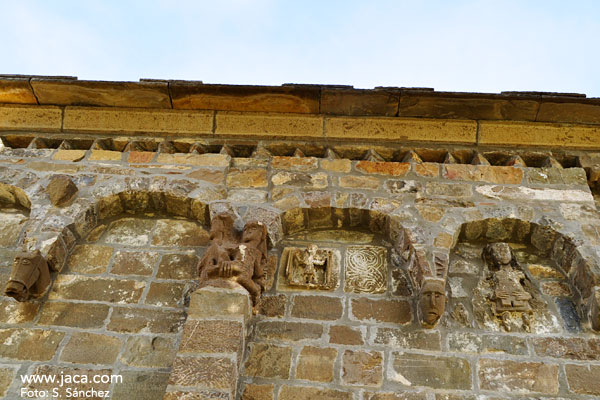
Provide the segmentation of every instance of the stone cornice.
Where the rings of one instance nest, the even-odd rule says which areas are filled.
[[[253,86],[204,84],[198,81],[144,80],[133,82],[82,81],[70,77],[0,76],[0,131],[78,132],[112,134],[146,134],[158,136],[215,137],[343,140],[454,143],[471,145],[518,146],[600,150],[600,99],[572,93],[518,92],[503,92],[499,94],[436,92],[432,89],[383,87],[365,90],[348,86],[287,84],[280,86]]]

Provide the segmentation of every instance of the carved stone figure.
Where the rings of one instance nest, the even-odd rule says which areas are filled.
[[[494,243],[486,246],[483,251],[483,257],[487,264],[490,271],[494,273],[496,284],[494,291],[494,298],[496,306],[495,313],[500,314],[507,311],[530,311],[531,309],[529,302],[532,298],[531,294],[527,292],[523,286],[525,275],[520,269],[517,261],[510,247],[507,243]]]
[[[261,294],[264,289],[264,271],[267,261],[267,233],[266,228],[262,223],[254,221],[245,224],[240,240],[237,239],[233,227],[233,218],[226,214],[219,214],[212,219],[210,235],[211,243],[199,264],[198,271],[200,278],[200,286],[231,287],[237,285],[244,287],[250,294],[254,305],[258,303]]]
[[[433,278],[429,277],[424,280],[421,290],[419,300],[419,307],[420,321],[424,327],[431,328],[435,326],[443,314],[445,309],[447,298],[445,291],[445,279]]]
[[[319,249],[317,245],[311,244],[306,249],[298,248],[288,248],[284,250],[287,254],[286,275],[290,285],[311,288],[325,288],[331,285],[331,250]]]
[[[39,251],[34,252],[22,252],[17,254],[14,259],[13,265],[9,279],[5,288],[5,294],[21,302],[27,301],[31,298],[38,298],[44,295],[50,284],[50,273],[47,262],[42,256]]]

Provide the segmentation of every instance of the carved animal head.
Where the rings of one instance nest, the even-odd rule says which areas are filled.
[[[15,257],[9,280],[5,288],[5,294],[21,302],[40,297],[45,293],[50,283],[50,275],[47,262],[38,251],[34,252],[24,252],[18,253]]]
[[[419,303],[420,318],[423,326],[430,328],[434,326],[442,316],[444,312],[447,299],[445,292],[445,281],[441,279],[431,278],[426,278],[423,283],[420,294]]]

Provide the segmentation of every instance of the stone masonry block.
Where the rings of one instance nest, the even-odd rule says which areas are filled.
[[[225,112],[218,112],[216,118],[216,130],[215,134],[218,136],[235,136],[288,137],[323,137],[322,124],[322,117],[309,115],[263,113],[259,114],[249,113]]]
[[[477,125],[475,121],[463,120],[444,120],[400,118],[369,118],[347,117],[332,117],[325,120],[325,133],[327,138],[346,139],[361,139],[367,137],[373,140],[427,141],[434,142],[457,143],[476,143],[476,137]]]
[[[60,131],[61,127],[62,111],[60,108],[51,106],[32,106],[10,105],[0,105],[0,130],[27,130],[50,131]]]
[[[195,133],[208,133],[212,132],[213,113],[204,111],[190,111],[154,109],[101,108],[74,107],[68,106],[65,110],[63,129],[67,131],[92,132],[101,132],[110,134],[126,132],[141,133],[150,133],[160,135],[177,135]]]

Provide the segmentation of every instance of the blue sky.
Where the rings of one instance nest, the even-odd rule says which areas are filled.
[[[361,88],[380,86],[432,87],[438,90],[484,92],[526,90],[586,93],[590,97],[600,97],[600,1],[477,1],[473,0],[441,1],[327,1],[240,0],[186,1],[149,0],[145,1],[50,1],[0,0],[2,11],[0,73],[9,74],[71,75],[94,80],[136,80],[146,78],[200,80],[210,83],[277,85],[290,82],[303,83],[346,84]]]

